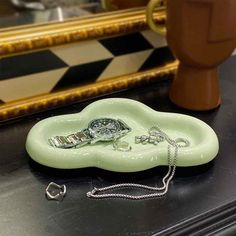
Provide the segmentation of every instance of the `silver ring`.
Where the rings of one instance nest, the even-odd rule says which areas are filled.
[[[114,150],[118,151],[127,152],[131,151],[132,147],[130,146],[128,142],[116,140],[117,141],[113,142],[113,146]]]
[[[46,189],[46,196],[48,200],[51,200],[62,201],[63,199],[66,194],[66,186],[64,185],[59,185],[53,182],[50,182]]]

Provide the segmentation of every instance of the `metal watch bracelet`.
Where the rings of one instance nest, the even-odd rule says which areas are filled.
[[[91,137],[87,129],[85,129],[83,130],[78,132],[67,136],[57,136],[53,137],[48,140],[51,146],[59,148],[67,148],[80,147],[87,144],[91,141]]]

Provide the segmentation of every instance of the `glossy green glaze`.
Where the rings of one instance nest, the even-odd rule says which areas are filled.
[[[135,144],[134,139],[136,135],[148,134],[146,133],[152,126],[157,125],[167,134],[173,139],[180,137],[188,139],[191,143],[189,147],[179,149],[177,166],[194,166],[206,163],[214,159],[218,152],[219,146],[218,140],[214,131],[205,123],[198,119],[186,115],[171,113],[158,112],[141,103],[128,99],[113,98],[115,99],[106,99],[100,100],[89,105],[81,112],[76,114],[64,115],[48,118],[39,122],[32,128],[27,137],[26,148],[32,159],[41,164],[51,167],[66,169],[70,169],[88,167],[96,167],[108,170],[120,172],[131,172],[145,170],[156,166],[167,165],[167,142],[160,143],[156,146],[152,144]],[[53,136],[70,134],[87,127],[88,124],[91,120],[102,117],[108,117],[117,119],[121,119],[132,128],[131,132],[121,139],[127,142],[132,146],[132,150],[128,152],[115,151],[111,142],[99,142],[92,145],[88,145],[75,149],[63,149],[55,148],[49,145],[48,139]]]

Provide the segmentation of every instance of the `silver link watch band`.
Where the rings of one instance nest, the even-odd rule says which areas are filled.
[[[84,145],[89,143],[91,141],[91,137],[90,137],[88,132],[86,132],[86,128],[85,130],[80,131],[74,134],[71,134],[67,136],[56,136],[49,139],[48,140],[51,146],[59,148],[67,148],[80,147]]]
[[[76,147],[78,148],[86,144],[93,144],[99,141],[112,141],[117,140],[117,139],[122,137],[132,130],[131,129],[124,121],[118,119],[106,118],[100,118],[92,120],[90,123],[89,121],[87,128],[67,136],[58,136],[52,137],[48,139],[50,145],[57,148],[72,148]]]

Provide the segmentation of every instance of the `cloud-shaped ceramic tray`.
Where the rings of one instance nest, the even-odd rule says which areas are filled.
[[[180,137],[190,140],[190,146],[184,148],[180,148],[178,154],[177,166],[192,166],[204,164],[214,159],[218,152],[219,145],[217,137],[214,131],[205,123],[198,119],[185,115],[173,113],[158,112],[139,102],[128,99],[113,98],[115,99],[105,99],[97,101],[87,106],[84,110],[77,114],[63,115],[45,119],[36,124],[30,131],[27,138],[26,148],[32,159],[39,163],[50,167],[68,169],[88,167],[96,167],[108,170],[120,172],[131,172],[145,170],[156,166],[167,165],[167,142],[161,142],[156,146],[152,144],[135,144],[134,137],[146,134],[153,125],[157,125],[167,134],[173,139]],[[80,148],[66,149],[62,149],[53,147],[48,143],[48,139],[53,136],[70,134],[87,127],[88,124],[91,120],[105,117],[123,120],[133,130],[120,140],[128,142],[132,146],[132,150],[128,152],[115,151],[111,142],[101,142],[91,145],[87,145]]]

